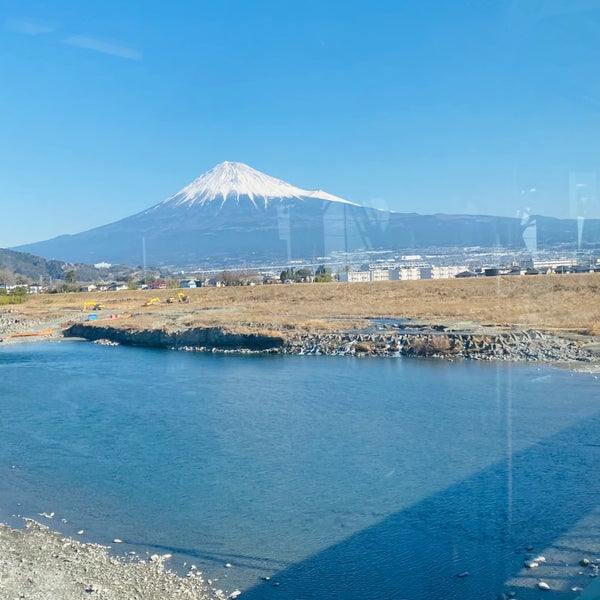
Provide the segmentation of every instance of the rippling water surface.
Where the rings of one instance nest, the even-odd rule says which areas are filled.
[[[19,345],[0,349],[0,518],[15,524],[13,513],[31,516],[44,511],[57,513],[52,525],[69,534],[84,528],[82,539],[108,543],[116,536],[125,542],[118,550],[174,554],[173,565],[195,564],[225,590],[242,589],[249,598],[494,598],[508,586],[518,586],[525,545],[544,550],[568,536],[590,518],[594,528],[600,485],[595,474],[600,458],[600,384],[593,376],[525,365],[340,357],[282,357],[205,355],[70,342]]]

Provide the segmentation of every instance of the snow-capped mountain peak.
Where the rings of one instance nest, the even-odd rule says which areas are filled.
[[[271,199],[290,198],[304,199],[308,197],[322,199],[349,204],[353,203],[320,190],[314,191],[304,190],[279,179],[272,177],[254,169],[244,163],[227,161],[219,164],[161,203],[162,205],[183,206],[203,205],[215,201],[222,205],[228,200],[239,202],[240,197],[247,197],[257,207],[262,206],[266,207]]]

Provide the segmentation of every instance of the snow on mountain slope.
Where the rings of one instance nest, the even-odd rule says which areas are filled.
[[[255,207],[267,207],[270,199],[293,198],[301,200],[308,198],[314,198],[352,205],[356,204],[319,190],[314,191],[304,190],[279,179],[267,175],[250,167],[243,163],[226,161],[217,165],[181,190],[155,207],[204,205],[208,203],[217,202],[222,205],[229,200],[239,203],[240,197],[248,197]]]

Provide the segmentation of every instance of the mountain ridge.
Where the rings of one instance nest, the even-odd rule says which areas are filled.
[[[368,250],[415,251],[433,247],[497,247],[513,250],[525,250],[524,231],[531,238],[531,222],[536,221],[535,240],[539,249],[562,244],[578,250],[584,244],[600,244],[600,220],[587,220],[581,233],[576,220],[563,220],[539,216],[524,224],[517,218],[480,215],[423,215],[368,208],[321,191],[304,190],[255,170],[243,163],[224,162],[219,164],[165,200],[129,217],[77,234],[63,236],[14,248],[47,258],[92,264],[100,262],[192,268],[200,265],[287,262],[294,259],[309,259],[337,252],[351,252]]]

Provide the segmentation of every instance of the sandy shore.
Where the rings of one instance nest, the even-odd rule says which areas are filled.
[[[125,560],[110,555],[105,547],[94,544],[83,544],[65,537],[32,520],[26,520],[26,529],[17,530],[0,523],[0,599],[55,600],[79,600],[83,598],[91,598],[101,600],[212,600],[226,597],[226,595],[210,589],[203,580],[201,574],[192,569],[186,578],[182,578],[165,568],[168,557],[155,555],[146,560],[142,560],[135,556]]]

